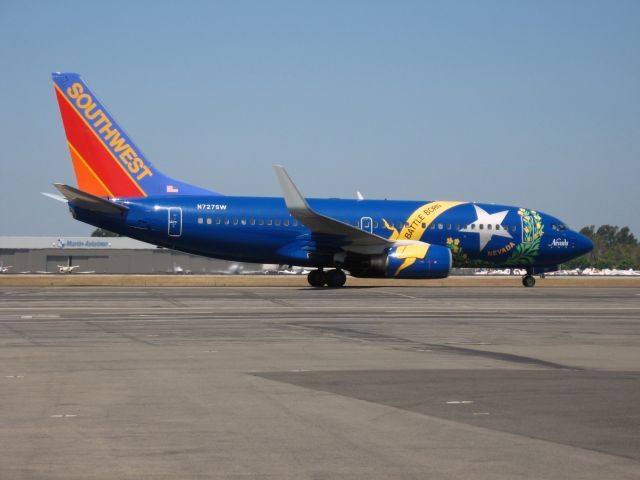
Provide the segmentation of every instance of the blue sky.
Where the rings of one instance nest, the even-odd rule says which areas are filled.
[[[353,197],[359,189],[369,198],[470,200],[525,206],[554,214],[576,228],[589,224],[629,225],[634,233],[640,233],[640,1],[456,1],[408,1],[48,2],[0,1],[0,55],[6,67],[0,78],[0,134],[4,143],[0,180],[0,234],[86,234],[93,228],[74,221],[62,205],[38,194],[52,189],[51,182],[75,183],[50,77],[52,71],[78,71],[158,169],[172,176],[227,194],[271,196],[281,195],[271,165],[283,163],[306,196]]]

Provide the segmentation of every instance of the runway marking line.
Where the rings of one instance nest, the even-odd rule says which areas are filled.
[[[450,404],[472,404],[473,402],[474,401],[465,400],[463,401],[448,401],[445,403]]]
[[[57,310],[70,311],[93,309],[104,311],[150,311],[148,310],[171,312],[179,311],[211,313],[210,307],[158,307],[153,305],[142,307],[111,307],[92,304],[83,306],[62,306],[56,307]],[[509,307],[508,312],[529,311],[535,310],[540,311],[556,310],[571,311],[599,311],[608,312],[614,310],[640,310],[640,306],[611,306],[599,308],[575,306],[556,306],[544,307],[532,305],[525,305],[518,307]],[[369,310],[376,311],[380,307],[344,306],[314,304],[296,306],[295,308],[303,310],[315,310],[319,309],[330,310],[342,309],[347,310],[357,309],[358,311]],[[245,306],[242,311],[263,310],[267,309],[274,310],[281,310],[291,308],[275,306]],[[496,306],[475,306],[472,311],[495,312]],[[459,312],[460,308],[454,307],[446,308],[438,307],[437,312]],[[0,307],[0,312],[10,312],[25,309],[18,307]],[[59,315],[53,315],[32,314],[31,318],[59,318]],[[415,310],[408,309],[384,310],[390,313],[409,313]],[[33,311],[51,309],[50,306],[37,307],[32,305],[28,309]],[[218,308],[217,312],[228,310],[237,311],[236,306]],[[426,311],[422,313],[433,313]]]
[[[395,292],[391,292],[383,290],[380,290],[378,291],[389,295],[394,295],[406,298],[415,299],[417,300],[422,298],[418,297],[412,296],[405,294]]]

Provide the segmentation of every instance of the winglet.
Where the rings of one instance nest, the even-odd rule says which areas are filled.
[[[282,165],[273,165],[279,182],[283,192],[287,208],[293,213],[300,214],[300,213],[309,212],[311,209],[306,201]]]

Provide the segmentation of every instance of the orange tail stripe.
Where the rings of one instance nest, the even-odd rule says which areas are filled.
[[[124,171],[106,148],[62,94],[56,88],[56,93],[61,112],[67,138],[90,168],[114,196],[123,197],[137,197],[144,196],[144,192],[140,188]]]
[[[69,143],[69,147],[74,169],[78,183],[78,187],[83,191],[102,197],[112,197],[114,196],[104,185],[84,160],[77,152],[73,146]]]

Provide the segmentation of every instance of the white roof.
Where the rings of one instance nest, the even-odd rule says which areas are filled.
[[[48,249],[52,248],[65,249],[141,249],[156,249],[154,245],[132,239],[125,237],[84,237],[62,236],[0,236],[0,249]]]

